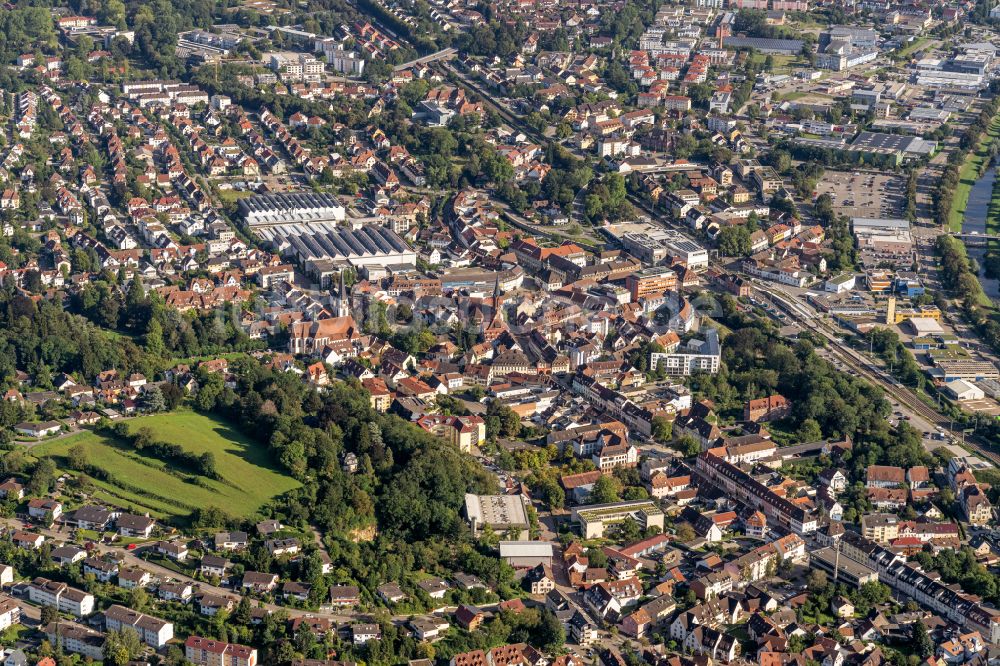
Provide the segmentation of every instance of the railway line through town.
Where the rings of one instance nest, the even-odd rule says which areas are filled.
[[[888,395],[914,414],[922,418],[935,427],[947,432],[954,438],[964,436],[964,431],[954,431],[954,420],[943,414],[924,402],[912,389],[887,376],[884,372],[874,367],[871,362],[852,349],[846,348],[828,324],[783,293],[778,290],[763,286],[755,282],[754,288],[766,296],[798,323],[823,336],[829,343],[826,348],[828,353],[844,365],[854,374],[865,379],[884,390]],[[1000,468],[1000,455],[975,436],[964,437],[964,446]]]
[[[876,368],[856,351],[845,347],[835,331],[824,321],[782,292],[755,284],[755,288],[776,302],[793,320],[822,335],[829,343],[827,347],[828,352],[854,373],[881,388],[890,396],[913,413],[924,419],[933,426],[947,432],[954,438],[953,420],[925,403],[916,393]],[[455,83],[478,96],[504,120],[533,140],[543,142],[550,139],[527,124],[524,119],[501,103],[492,95],[451,63],[450,56],[430,61],[431,67],[441,70],[444,75],[450,76]],[[975,436],[964,438],[964,445],[1000,468],[1000,454],[992,450]],[[648,203],[630,195],[629,201],[658,224],[669,227]]]

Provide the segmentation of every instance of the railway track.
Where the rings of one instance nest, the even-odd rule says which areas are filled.
[[[842,344],[824,322],[817,321],[816,317],[805,311],[803,307],[779,292],[755,285],[756,289],[767,296],[791,317],[795,321],[822,335],[831,343],[827,347],[827,352],[841,362],[855,374],[882,388],[886,393],[910,411],[923,418],[933,425],[947,431],[954,437],[956,432],[952,427],[952,420],[925,403],[909,388],[886,378],[883,372],[872,369],[871,365],[855,351],[843,348]],[[1000,455],[986,446],[975,436],[964,438],[964,445],[1000,468]]]
[[[951,419],[945,416],[925,403],[909,388],[886,379],[884,373],[871,369],[870,364],[852,350],[845,350],[833,331],[823,322],[818,321],[814,313],[807,312],[804,307],[780,293],[755,285],[756,289],[765,294],[791,316],[793,320],[822,335],[831,343],[827,348],[830,353],[859,376],[878,386],[902,405],[935,426],[948,431],[954,436]],[[505,120],[533,139],[545,142],[546,138],[528,126],[522,119],[500,104],[476,82],[472,80],[446,61],[439,61],[433,65],[453,74],[461,85],[481,98]],[[1000,455],[980,443],[976,437],[965,438],[965,445],[1000,468]],[[653,220],[660,216],[643,201],[630,196],[629,200],[638,208],[651,215]]]
[[[880,373],[874,372],[852,358],[841,350],[833,350],[834,355],[859,375],[878,385],[897,401],[932,424],[950,432],[952,436],[956,436],[956,431],[951,429],[952,421],[925,403],[907,387],[893,384],[885,379]],[[964,437],[964,445],[973,450],[979,455],[1000,468],[1000,455],[979,442],[977,437]]]

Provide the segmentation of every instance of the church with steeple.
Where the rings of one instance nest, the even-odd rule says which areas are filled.
[[[340,269],[338,296],[337,295],[336,317],[345,317],[350,316],[351,312],[350,300],[350,296],[347,290],[345,277],[346,267]]]
[[[493,294],[490,304],[492,311],[492,316],[488,323],[484,321],[483,332],[485,341],[492,342],[509,330],[503,316],[502,305],[503,301],[500,289],[499,276],[497,276]]]

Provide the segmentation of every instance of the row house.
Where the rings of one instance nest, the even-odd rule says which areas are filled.
[[[60,582],[40,577],[34,579],[28,587],[28,594],[31,601],[41,605],[55,607],[60,612],[68,613],[78,617],[84,617],[93,612],[95,601],[93,595]]]
[[[174,637],[173,623],[115,604],[111,606],[104,612],[106,630],[111,631],[121,631],[126,628],[134,630],[142,642],[156,650],[166,645]]]

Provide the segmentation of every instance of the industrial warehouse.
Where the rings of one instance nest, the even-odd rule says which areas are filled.
[[[416,264],[416,252],[397,234],[389,228],[375,225],[364,225],[357,229],[342,227],[330,222],[309,225],[295,224],[259,229],[255,232],[282,255],[291,256],[304,265],[335,263],[348,263],[357,268],[381,267],[404,264]]]
[[[337,198],[330,194],[310,192],[297,192],[295,193],[277,193],[256,195],[239,200],[239,211],[250,227],[261,227],[332,221],[344,221],[347,211]]]

